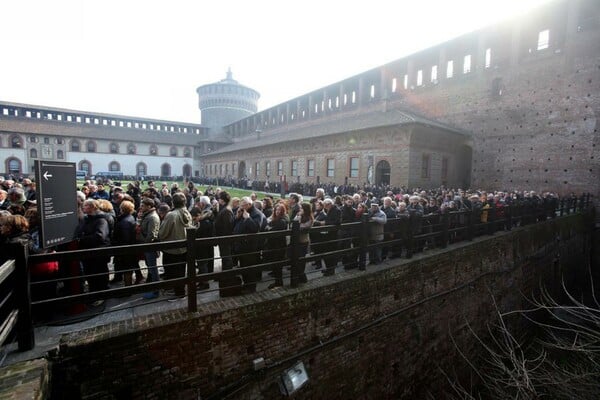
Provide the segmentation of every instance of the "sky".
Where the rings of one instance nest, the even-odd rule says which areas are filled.
[[[550,0],[313,0],[294,1],[276,0],[168,0],[0,0],[0,101],[12,102],[200,124],[196,87],[225,79],[227,69],[231,68],[235,80],[260,92],[259,111],[479,28],[516,16]]]

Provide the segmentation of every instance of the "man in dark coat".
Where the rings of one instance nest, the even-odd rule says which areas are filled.
[[[333,204],[333,200],[328,198],[323,201],[324,208],[327,215],[324,221],[324,225],[340,226],[341,222],[341,213],[339,209]],[[326,266],[326,270],[322,273],[327,276],[335,274],[335,268],[337,264],[339,257],[338,255],[332,255],[324,257]],[[330,231],[326,236],[326,241],[331,241],[337,239],[337,231]],[[330,248],[335,250],[337,249],[337,245],[331,245]]]
[[[266,227],[266,219],[262,213],[254,207],[253,203],[250,197],[243,197],[240,202],[240,206],[237,212],[234,224],[234,234],[247,234],[247,237],[235,242],[234,246],[235,252],[238,256],[240,267],[242,268],[258,264],[260,260],[258,252],[260,248],[257,238],[252,235],[248,235],[258,233]],[[256,291],[256,282],[260,280],[261,271],[251,271],[249,272],[242,272],[242,276],[244,280],[244,285],[245,291],[250,292]]]
[[[106,247],[110,245],[110,231],[108,221],[104,213],[100,211],[98,201],[91,199],[87,199],[83,204],[83,212],[85,216],[78,228],[76,236],[78,239],[80,249],[91,249],[95,248]],[[97,276],[89,276],[86,278],[89,284],[89,288],[90,292],[99,291],[108,289],[108,266],[109,256],[104,256],[100,257],[96,256],[91,258],[87,258],[82,261],[83,268],[86,275],[92,275],[101,274]],[[101,305],[103,301],[99,300],[94,303],[95,307]]]

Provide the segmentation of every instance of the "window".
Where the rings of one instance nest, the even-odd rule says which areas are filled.
[[[79,141],[75,140],[74,140],[72,141],[71,142],[71,151],[75,152],[79,152],[80,150],[80,145]]]
[[[403,85],[404,89],[408,89],[408,74],[405,74],[404,77],[403,81]]]
[[[86,171],[86,175],[91,175],[92,171],[91,165],[89,161],[81,161],[79,164],[79,169],[83,171]]]
[[[30,158],[37,158],[38,156],[37,149],[33,148],[31,149],[30,150]]]
[[[466,74],[471,72],[471,55],[467,55],[464,57],[463,68],[463,73]]]
[[[32,135],[29,137],[29,141],[32,143],[36,143],[38,141],[36,136],[34,135]]]
[[[430,170],[430,155],[428,154],[423,154],[422,157],[422,162],[421,177],[424,178],[429,178]]]
[[[327,159],[327,177],[334,177],[335,175],[335,159]]]
[[[266,161],[265,164],[265,172],[267,177],[269,177],[271,174],[271,165],[270,161]]]
[[[307,171],[306,175],[309,177],[314,177],[315,175],[315,160],[313,159],[311,159],[307,161]]]
[[[191,149],[189,147],[185,147],[187,148],[184,148],[183,155],[185,157],[191,157]]]
[[[161,176],[167,177],[171,175],[171,168],[170,164],[166,163],[161,166]]]
[[[15,158],[11,158],[7,159],[7,167],[8,173],[13,174],[17,174],[21,173],[21,162],[19,159]]]
[[[120,170],[120,166],[118,162],[114,161],[109,164],[109,171],[112,172],[119,172]]]
[[[110,143],[109,149],[110,153],[118,153],[118,150],[119,148],[117,144],[113,142],[114,143]]]
[[[448,158],[444,157],[443,159],[442,157],[441,176],[442,181],[446,181],[448,176],[448,168],[449,162]]]
[[[235,163],[232,163],[231,168],[232,166],[231,171],[232,169],[232,175],[235,175],[236,165]]]
[[[281,161],[277,161],[277,172],[278,176],[283,176],[283,162]]]
[[[13,135],[10,140],[11,142],[11,147],[14,148],[22,148],[22,144],[21,139],[18,135]]]
[[[538,37],[537,50],[543,50],[549,47],[549,30],[544,30],[540,32],[539,31]]]
[[[63,150],[57,150],[57,159],[64,159],[64,154]]]
[[[298,176],[298,161],[296,160],[291,160],[291,176]]]
[[[96,143],[93,141],[88,141],[87,144],[87,152],[96,152]]]
[[[63,138],[56,138],[55,142],[57,143],[55,144],[59,144],[62,145],[64,142]]]
[[[438,68],[437,65],[433,65],[431,69],[431,82],[433,83],[437,83],[437,72]]]
[[[44,144],[50,144],[50,138],[46,137],[44,137]]]
[[[447,66],[446,77],[448,78],[452,78],[453,76],[453,60],[451,60],[447,62]]]
[[[136,175],[139,177],[144,176],[146,175],[147,167],[145,163],[141,163],[141,162],[136,165]]]
[[[225,174],[226,176],[229,175],[229,164],[225,164]]]
[[[178,154],[177,148],[174,146],[173,145],[170,149],[170,156],[172,157],[176,157]]]
[[[421,86],[423,83],[423,72],[422,70],[418,70],[417,73],[417,86]]]
[[[257,162],[255,164],[255,176],[258,178],[260,174],[259,168],[261,163]]]
[[[490,68],[491,66],[491,48],[487,48],[485,52],[485,68]]]
[[[352,178],[356,178],[358,177],[359,165],[359,161],[358,157],[351,157],[349,160],[349,177]]]
[[[151,144],[149,151],[151,156],[152,155],[156,155],[158,154],[158,150],[157,146],[153,144],[152,146]]]
[[[128,143],[127,148],[127,153],[132,155],[135,154],[136,154],[136,146],[132,143]]]

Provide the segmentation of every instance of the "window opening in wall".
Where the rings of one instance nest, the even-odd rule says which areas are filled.
[[[327,177],[334,177],[335,169],[335,159],[327,159]]]
[[[392,80],[392,85],[391,89],[392,93],[395,93],[397,89],[397,80],[398,79],[394,78]]]
[[[422,166],[421,177],[424,178],[429,178],[430,168],[430,158],[429,154],[423,154],[422,157]]]
[[[44,137],[44,144],[49,144],[50,142],[50,138],[46,137]]]
[[[5,108],[3,110],[3,115],[7,115],[5,116],[9,115],[9,109]]]
[[[374,98],[375,96],[375,85],[371,85],[370,88],[370,98]]]
[[[463,69],[463,73],[466,74],[471,72],[471,55],[466,55],[464,58]]]
[[[313,159],[311,159],[307,161],[307,176],[309,177],[313,177],[315,173],[315,160]]]
[[[356,102],[356,91],[353,91],[352,94],[352,104],[355,104]]]
[[[343,99],[343,104],[346,105],[348,101],[348,97],[347,94],[344,94]]]
[[[442,181],[443,181],[447,180],[448,174],[448,168],[449,162],[448,158],[444,157],[443,159],[442,157],[441,176]]]
[[[283,176],[283,162],[281,161],[277,161],[277,172],[278,176]]]
[[[490,68],[491,64],[491,48],[487,48],[485,52],[485,68]]]
[[[260,173],[260,166],[259,162],[256,162],[255,165],[255,174],[257,178],[259,177]]]
[[[335,103],[335,107],[338,108],[340,107],[340,100],[339,96],[336,96]]]
[[[438,69],[437,65],[433,65],[431,69],[431,82],[433,83],[437,83],[437,75]]]
[[[57,159],[64,159],[64,154],[63,150],[57,150]]]
[[[38,149],[33,148],[31,149],[30,150],[30,158],[36,158],[38,157],[37,150]]]
[[[358,176],[359,165],[359,161],[358,157],[351,157],[349,161],[349,177],[353,178],[357,178]]]
[[[114,161],[109,164],[109,171],[112,172],[116,172],[120,171],[120,166],[118,162]]]
[[[447,65],[446,78],[452,78],[453,76],[453,60],[451,60],[447,62]]]
[[[291,176],[298,176],[298,161],[296,160],[291,160]]]
[[[408,89],[408,74],[405,74],[404,77],[403,81],[403,85],[404,89]]]
[[[548,31],[547,29],[540,32],[539,31],[538,37],[537,50],[543,50],[549,47],[549,29]]]
[[[423,72],[422,70],[418,70],[417,73],[417,86],[421,86],[423,83]]]
[[[26,111],[25,115],[27,118],[31,118],[31,111]],[[70,122],[70,118],[69,116],[69,120]]]
[[[271,165],[270,161],[266,161],[265,164],[265,172],[267,177],[269,177],[271,174]]]
[[[136,147],[133,143],[129,143],[127,147],[127,153],[130,154],[135,154],[136,152]]]
[[[52,120],[53,118],[52,114],[51,113],[47,113],[47,118],[48,120]]]

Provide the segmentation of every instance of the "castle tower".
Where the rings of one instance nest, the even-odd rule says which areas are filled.
[[[232,78],[232,73],[230,68],[228,68],[226,79],[215,83],[203,85],[197,88],[197,92],[199,97],[199,107],[201,114],[201,123],[208,128],[211,136],[217,134],[222,127],[253,114],[257,112],[257,104],[260,94],[256,91],[240,84]]]

